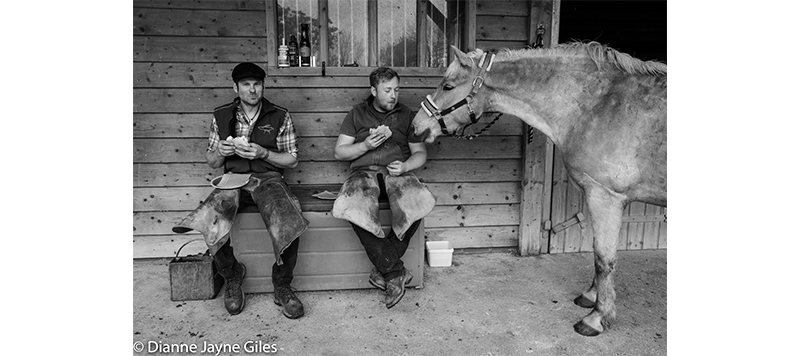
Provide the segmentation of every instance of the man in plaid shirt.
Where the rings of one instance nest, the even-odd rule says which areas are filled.
[[[285,111],[284,121],[282,125],[278,130],[277,139],[277,152],[272,153],[290,153],[295,159],[295,164],[288,168],[293,168],[296,166],[297,148],[297,136],[289,112],[281,107],[272,104],[272,105]],[[250,137],[256,121],[249,121],[247,116],[240,111],[237,111],[236,137]],[[209,132],[209,142],[207,152],[214,152],[219,150],[220,141],[219,134],[219,130],[216,120],[212,118],[211,128]],[[224,146],[229,141],[222,141]],[[261,153],[264,154],[269,155],[269,153]],[[252,145],[258,146],[256,143]],[[248,149],[244,148],[245,152]]]
[[[246,267],[235,258],[230,242],[230,231],[233,219],[240,205],[256,205],[271,236],[276,260],[272,269],[275,303],[283,307],[283,313],[286,317],[294,319],[304,315],[303,305],[293,292],[290,285],[297,260],[299,237],[307,228],[308,222],[302,215],[298,198],[288,189],[283,178],[283,170],[297,167],[297,136],[288,110],[272,103],[263,97],[265,71],[253,63],[241,63],[233,69],[234,90],[238,96],[232,102],[215,108],[210,128],[208,149],[205,153],[208,165],[214,168],[224,167],[225,173],[249,174],[249,180],[242,188],[218,186],[200,206],[172,229],[177,233],[182,233],[195,229],[203,234],[215,261],[218,271],[225,279],[224,305],[231,315],[239,314],[244,306],[245,298],[241,285],[246,273]]]

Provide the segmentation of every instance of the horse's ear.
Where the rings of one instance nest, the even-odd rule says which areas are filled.
[[[451,45],[452,48],[457,59],[458,59],[462,66],[467,67],[471,67],[474,65],[473,61],[468,55],[461,51],[455,46]]]

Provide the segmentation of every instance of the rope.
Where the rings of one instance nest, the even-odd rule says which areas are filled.
[[[503,115],[502,113],[498,113],[498,115],[490,122],[483,128],[476,133],[475,134],[467,135],[463,135],[463,132],[469,124],[462,129],[462,134],[455,134],[455,132],[453,136],[457,139],[460,139],[471,140],[479,136],[485,132],[487,130]]]

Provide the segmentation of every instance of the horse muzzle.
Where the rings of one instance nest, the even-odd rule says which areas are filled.
[[[429,117],[422,111],[418,112],[412,123],[414,130],[414,134],[429,143],[433,142],[437,136],[442,135],[438,125],[437,121]]]
[[[421,138],[425,142],[429,143],[433,143],[437,137],[441,135],[441,132],[438,128],[438,126],[435,121],[431,123],[425,123],[426,126],[419,126],[419,128],[415,127],[415,135]]]
[[[436,134],[433,133],[431,128],[426,128],[420,136],[424,142],[430,143],[434,142],[436,137],[440,135],[440,133],[436,133]]]

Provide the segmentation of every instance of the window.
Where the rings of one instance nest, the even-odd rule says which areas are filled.
[[[378,2],[378,53],[378,66],[418,66],[416,42],[416,0],[391,0]]]
[[[293,34],[299,43],[300,24],[310,24],[311,55],[319,67],[324,60],[326,67],[381,66],[404,67],[445,67],[449,64],[450,44],[463,48],[463,37],[469,1],[459,0],[267,0],[267,11],[268,29],[274,28],[274,42],[268,41],[269,67],[276,67],[277,47],[284,38],[288,45]],[[269,24],[274,17],[274,25]]]

